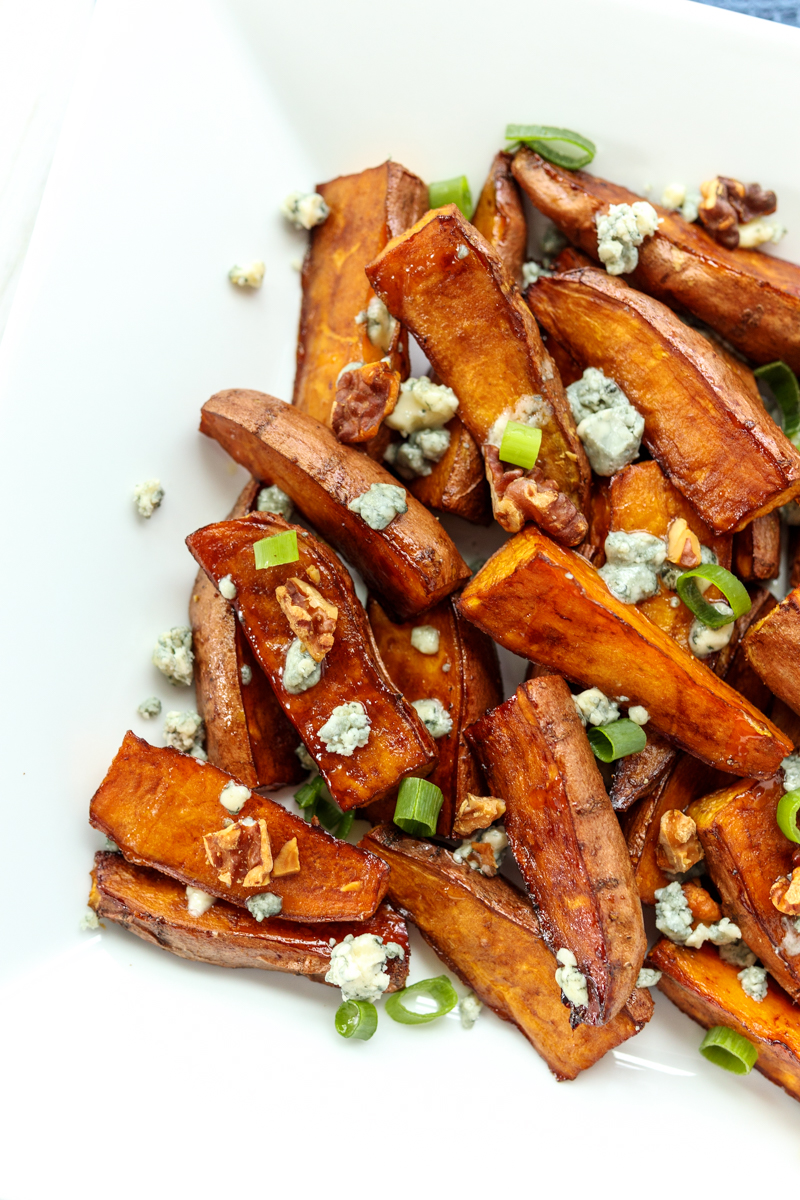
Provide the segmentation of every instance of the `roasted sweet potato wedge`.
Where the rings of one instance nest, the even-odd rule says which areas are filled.
[[[362,839],[362,845],[382,857],[391,868],[390,881],[392,902],[414,923],[439,956],[501,1018],[515,1023],[559,1080],[574,1079],[608,1051],[639,1032],[651,1017],[654,1005],[647,990],[633,990],[625,1007],[603,1027],[570,1026],[569,1009],[564,1005],[555,976],[557,961],[543,940],[536,916],[526,896],[502,877],[487,878],[454,861],[451,851],[410,838],[390,826],[377,826]]]
[[[639,266],[630,278],[635,286],[668,304],[690,311],[728,339],[742,353],[759,363],[781,359],[800,372],[800,267],[757,250],[726,250],[700,226],[686,222],[679,214],[655,206],[663,219],[655,235],[646,239],[639,250]],[[516,154],[511,169],[536,208],[552,219],[565,234],[592,258],[597,259],[596,214],[612,204],[633,203],[643,197],[585,172],[560,169],[526,148]]]
[[[525,293],[537,319],[581,361],[601,369],[618,383],[645,421],[644,442],[669,479],[715,533],[732,533],[784,503],[800,492],[800,454],[726,360],[703,335],[683,323],[665,305],[601,270],[586,269],[541,279]]]
[[[407,497],[408,511],[395,517],[383,530],[373,530],[348,504],[377,484],[397,484],[397,480],[369,457],[339,443],[329,429],[298,410],[264,393],[236,389],[216,394],[202,408],[201,431],[217,440],[235,460],[247,467],[256,478],[280,486],[314,527],[360,571],[366,582],[402,616],[409,616],[433,606],[471,575],[454,544],[434,516],[411,496]]]
[[[506,801],[505,827],[514,856],[528,888],[546,941],[554,952],[565,948],[573,952],[588,987],[588,1004],[574,1010],[575,1019],[594,1025],[604,1025],[624,1007],[640,970],[647,947],[640,905],[625,842],[567,685],[560,675],[534,679],[519,687],[513,697],[472,725],[465,734],[482,766],[491,794]]]
[[[652,792],[672,768],[678,752],[667,740],[652,729],[648,733],[646,745],[641,751],[625,756],[614,763],[609,794],[613,809],[618,812],[625,812],[636,802]]]
[[[442,459],[432,466],[431,473],[407,482],[408,490],[427,507],[451,513],[473,523],[489,524],[491,520],[491,501],[480,448],[457,414],[446,426],[450,434],[450,443]]]
[[[708,945],[693,950],[662,938],[652,950],[648,962],[664,973],[657,986],[675,1005],[706,1029],[719,1025],[735,1030],[755,1045],[758,1050],[756,1069],[796,1099],[800,1099],[800,1024],[797,1007],[786,993],[772,981],[768,982],[767,996],[761,1001],[756,1001],[745,993],[737,976],[737,967],[724,961],[716,950]]]
[[[763,516],[755,518],[747,527],[734,537],[734,573],[743,580],[752,582],[777,578],[780,571],[781,525],[779,514],[774,511]]]
[[[653,728],[690,753],[732,774],[770,775],[789,751],[790,743],[755,707],[716,677],[701,662],[680,649],[672,639],[632,606],[619,602],[584,557],[558,546],[530,526],[504,545],[467,586],[457,601],[461,613],[508,649],[615,697],[624,694],[630,703],[646,707]]]
[[[373,915],[386,892],[387,870],[375,857],[310,825],[270,800],[253,793],[236,815],[236,824],[225,826],[231,815],[219,798],[232,779],[216,767],[169,748],[155,748],[129,732],[91,804],[90,823],[115,841],[128,861],[154,869],[241,907],[253,896],[269,891],[282,899],[281,917],[297,922],[362,921]],[[268,878],[273,858],[294,838],[298,846],[299,870],[295,873]],[[243,882],[260,875],[261,882]],[[251,817],[254,824],[242,824]]]
[[[309,925],[274,917],[258,922],[247,910],[220,900],[199,917],[189,915],[185,887],[157,871],[129,863],[119,854],[97,853],[95,859],[89,903],[101,919],[113,921],[139,937],[185,958],[225,967],[246,967],[300,974],[322,983],[330,964],[330,939],[340,942],[348,935],[374,934],[405,949],[405,957],[387,960],[386,969],[391,981],[388,992],[405,986],[410,954],[405,920],[385,900],[372,917],[362,922]]]
[[[751,665],[774,694],[800,714],[800,673],[798,667],[800,648],[800,587],[791,591],[780,604],[755,624],[747,633],[743,642],[745,652]]]
[[[371,283],[390,311],[412,331],[444,383],[454,390],[459,399],[459,416],[480,446],[498,417],[514,410],[522,397],[541,396],[540,415],[543,438],[537,465],[580,510],[586,502],[590,472],[561,382],[520,293],[508,278],[499,256],[452,205],[429,212],[406,234],[393,240],[366,270]]]
[[[783,774],[765,780],[742,780],[732,786],[704,797],[690,806],[688,813],[695,821],[709,871],[721,895],[724,912],[741,928],[743,939],[775,978],[796,1001],[800,998],[800,938],[794,929],[793,918],[785,916],[770,901],[770,889],[779,877],[791,874],[794,845],[781,832],[775,816],[777,804],[784,791]]]
[[[390,161],[379,166],[317,186],[331,212],[327,219],[312,231],[302,273],[303,296],[299,331],[293,404],[324,424],[330,425],[338,375],[349,362],[378,362],[387,351],[371,343],[364,324],[356,324],[356,317],[366,308],[373,294],[363,269],[385,246],[389,239],[405,231],[421,217],[428,205],[428,192],[425,183],[399,164]],[[407,373],[406,334],[402,330],[393,357],[404,378]]]
[[[605,563],[605,541],[610,529],[611,516],[610,505],[610,488],[607,480],[596,477],[593,482],[586,512],[589,526],[586,540],[575,549],[597,569]]]
[[[472,224],[497,253],[510,279],[519,284],[522,277],[522,268],[527,246],[527,226],[520,191],[511,171],[512,155],[501,151],[495,156],[472,218]]]
[[[452,719],[452,732],[436,739],[439,762],[428,778],[442,790],[444,798],[437,826],[437,834],[447,837],[452,834],[453,819],[460,803],[468,793],[483,795],[483,781],[475,760],[463,737],[463,730],[502,698],[502,686],[496,649],[492,641],[460,616],[449,599],[430,610],[421,620],[399,624],[393,623],[374,597],[368,604],[368,614],[381,659],[391,680],[408,702],[429,698],[438,699]],[[422,653],[411,645],[412,630],[421,624],[432,627],[440,635],[436,653]]]
[[[392,796],[406,775],[427,775],[438,760],[435,744],[414,710],[396,691],[377,656],[364,609],[357,598],[349,573],[325,545],[297,527],[299,560],[276,567],[256,568],[253,544],[291,528],[279,515],[255,512],[246,518],[208,526],[186,538],[191,552],[215,584],[228,577],[236,588],[232,605],[281,706],[317,764],[334,799],[344,810]],[[359,740],[348,751],[327,749],[333,739],[319,736],[336,709],[355,700],[361,705],[369,723],[366,742]],[[286,682],[287,654],[297,638],[317,660],[322,678],[304,690]],[[333,606],[333,630],[321,626],[308,634],[299,626],[300,613],[286,616],[284,591],[301,586],[310,592],[310,599],[295,598],[300,610],[314,616],[324,605]]]

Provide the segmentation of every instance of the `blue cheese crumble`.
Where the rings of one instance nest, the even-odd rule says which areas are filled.
[[[295,753],[299,760],[301,765],[305,770],[317,772],[317,768],[313,759],[309,753],[305,744],[301,742],[295,749]]]
[[[414,431],[404,442],[390,444],[384,455],[384,460],[392,466],[402,478],[409,479],[430,475],[434,465],[440,461],[449,447],[451,439],[450,431],[444,429]]]
[[[251,667],[247,664],[243,664],[240,669],[240,677],[242,685],[247,686],[252,682],[253,674]]]
[[[385,353],[390,350],[398,322],[392,317],[383,301],[378,296],[373,296],[366,309],[361,311],[354,320],[357,325],[365,325],[368,339],[373,346]]]
[[[329,207],[322,196],[318,192],[306,193],[297,191],[288,195],[281,206],[281,212],[296,228],[309,230],[321,224],[326,220],[330,213]]]
[[[79,928],[80,932],[96,930],[101,926],[96,912],[88,907],[79,924]]]
[[[294,639],[288,648],[282,675],[283,688],[291,695],[296,695],[306,691],[317,684],[321,678],[321,664],[317,663],[299,639]]]
[[[434,627],[430,625],[421,625],[413,628],[410,637],[411,646],[421,653],[428,655],[433,655],[437,653],[439,649],[440,639],[439,631]]]
[[[228,574],[220,579],[218,586],[218,590],[224,599],[231,601],[237,596],[237,589],[230,574]]]
[[[679,183],[671,183],[663,191],[661,202],[664,207],[679,211],[685,220],[691,223],[696,222],[698,217],[702,196],[699,190],[689,190],[686,185]]]
[[[410,378],[401,384],[400,395],[394,410],[385,418],[385,424],[390,428],[407,436],[419,431],[440,429],[450,421],[458,409],[458,400],[452,389],[440,384],[435,384],[426,376]]]
[[[133,492],[133,499],[139,515],[148,520],[160,506],[164,498],[164,490],[159,480],[152,477],[136,485]]]
[[[560,949],[557,953],[556,958],[560,965],[555,972],[555,979],[564,995],[571,1005],[575,1007],[582,1007],[588,1005],[588,991],[585,977],[577,968],[577,960],[574,954],[567,949]]]
[[[472,1029],[482,1012],[483,1004],[474,992],[470,991],[459,1001],[458,1010],[462,1027],[467,1030]]]
[[[176,626],[160,635],[152,654],[152,662],[173,686],[190,686],[192,682],[194,657],[192,649],[192,634],[189,626]]]
[[[740,968],[748,968],[756,965],[758,959],[742,939],[722,945],[719,949],[719,955],[725,961]]]
[[[357,701],[351,701],[335,707],[328,721],[318,730],[318,736],[325,746],[326,752],[339,754],[349,758],[357,748],[365,746],[369,739],[371,722],[363,705]]]
[[[756,248],[767,243],[778,244],[787,232],[786,227],[773,216],[761,216],[747,223],[738,225],[739,241],[739,248]]]
[[[358,513],[369,527],[377,531],[385,529],[397,515],[405,513],[408,508],[406,492],[404,488],[391,484],[373,483],[368,491],[354,498],[348,505],[348,510]]]
[[[439,700],[435,698],[427,698],[418,700],[412,702],[412,706],[430,734],[435,740],[451,733],[453,726],[452,718]]]
[[[662,971],[652,968],[642,967],[638,974],[635,986],[638,988],[648,988],[656,985],[662,976]]]
[[[162,704],[158,697],[152,696],[142,702],[137,708],[137,714],[147,721],[161,714]]]
[[[341,989],[343,1001],[360,1000],[375,1003],[390,985],[390,976],[384,969],[388,960],[405,957],[405,952],[398,944],[391,942],[384,945],[382,937],[374,934],[365,933],[355,937],[350,933],[340,943],[334,943],[331,949],[330,966],[325,976],[325,981]]]
[[[750,966],[737,973],[737,977],[741,984],[743,990],[748,997],[759,1003],[765,999],[768,989],[766,968],[759,966]]]
[[[784,955],[788,957],[793,957],[800,954],[800,917],[793,920],[788,917],[783,917],[782,922],[785,934],[780,944],[780,948]]]
[[[718,947],[739,941],[741,937],[741,930],[725,916],[719,921],[708,926],[701,922],[686,939],[685,945],[695,948],[700,948],[707,939]]]
[[[734,629],[734,620],[717,629],[712,629],[696,618],[690,628],[688,639],[689,648],[694,656],[703,659],[727,646],[731,639]],[[711,606],[720,612],[733,618],[733,612],[723,600],[711,601]]]
[[[629,708],[627,714],[628,719],[641,726],[646,725],[650,719],[648,710],[642,706],[634,705]]]
[[[541,277],[548,277],[552,276],[553,272],[540,263],[534,260],[530,260],[522,263],[522,274],[523,288],[527,287],[534,283]]]
[[[234,265],[227,274],[231,283],[241,288],[247,287],[253,289],[259,289],[262,285],[265,273],[265,265],[263,261],[255,260],[244,266]]]
[[[598,369],[590,367],[586,369],[581,379],[570,385],[566,392],[577,427],[577,433],[583,444],[593,470],[599,475],[610,476],[632,462],[638,456],[645,422],[615,382]]]
[[[250,913],[259,923],[265,919],[280,914],[282,907],[282,898],[272,893],[261,893],[248,898],[244,903]]]
[[[602,726],[610,724],[619,719],[619,708],[617,704],[606,696],[600,689],[595,687],[572,696],[575,708],[583,725]]]
[[[288,521],[292,515],[293,505],[291,498],[279,487],[272,485],[261,489],[258,494],[255,509],[259,512],[268,512],[280,515]]]
[[[229,780],[224,786],[219,797],[220,804],[232,815],[237,815],[251,797],[251,791],[245,786],[237,783],[233,780]]]
[[[647,237],[655,233],[661,220],[652,205],[646,201],[638,201],[631,205],[626,203],[610,206],[606,213],[598,212],[595,219],[598,239],[598,255],[609,274],[616,275],[633,272],[638,264],[638,248]]]
[[[215,904],[216,898],[199,888],[187,885],[186,890],[187,906],[187,910],[190,916],[195,917],[201,917]]]
[[[800,754],[795,752],[786,757],[780,764],[784,774],[784,787],[787,792],[800,788]]]
[[[606,564],[599,569],[599,573],[614,596],[625,604],[635,604],[658,593],[658,571],[665,561],[666,553],[665,540],[644,532],[632,532],[616,531],[609,534],[605,542]]]
[[[164,726],[164,737],[166,745],[184,753],[192,753],[201,747],[205,737],[203,721],[196,711],[190,710],[185,712],[177,711],[171,711],[166,714]]]
[[[664,888],[655,890],[656,910],[656,927],[662,934],[678,944],[684,944],[691,933],[693,917],[692,912],[681,886],[678,882],[672,882]]]
[[[471,869],[490,876],[497,873],[502,865],[508,845],[508,839],[505,828],[501,823],[487,828],[462,840],[461,845],[453,851],[454,861],[459,864],[467,864]],[[475,844],[489,846],[493,856],[493,870],[488,866],[480,853],[476,853],[474,848]]]

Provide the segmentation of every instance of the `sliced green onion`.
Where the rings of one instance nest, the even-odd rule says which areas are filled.
[[[777,361],[759,367],[754,370],[755,377],[765,380],[782,411],[784,433],[796,446],[800,437],[800,389],[796,375],[784,361]]]
[[[499,450],[499,457],[501,461],[525,468],[530,469],[535,465],[541,447],[542,437],[542,430],[519,422],[509,420],[505,428]]]
[[[471,194],[468,181],[465,175],[446,180],[434,182],[429,185],[429,209],[439,208],[451,203],[455,203],[467,220],[471,218],[473,207]]]
[[[443,801],[443,794],[440,788],[423,779],[415,778],[403,779],[399,790],[393,819],[395,824],[407,833],[416,837],[428,837],[434,834],[439,814]]]
[[[299,559],[296,530],[289,530],[260,540],[253,545],[256,569],[262,569],[294,562]]]
[[[458,1001],[457,995],[448,978],[443,975],[437,977],[421,981],[387,997],[385,1005],[387,1014],[396,1022],[409,1025],[426,1024],[445,1015],[453,1009]],[[415,1011],[407,1006],[407,1002],[420,997],[427,997],[435,1003],[436,1007],[433,1011],[425,1012]]]
[[[722,1026],[715,1026],[708,1031],[699,1048],[702,1055],[711,1062],[720,1067],[733,1073],[743,1075],[748,1074],[758,1059],[758,1048],[745,1037],[732,1029]]]
[[[718,629],[748,612],[751,607],[751,599],[745,587],[738,578],[718,564],[705,564],[681,573],[676,584],[678,595],[685,605],[703,624],[712,629]],[[733,613],[727,615],[705,600],[696,584],[695,579],[702,579],[712,584],[722,592]]]
[[[301,786],[294,795],[295,803],[302,809],[314,808],[317,801],[325,787],[325,783],[322,775],[317,775]]]
[[[350,831],[354,821],[355,817],[354,811],[350,810],[343,814],[335,830],[335,834],[339,839],[344,839]]]
[[[797,824],[797,815],[800,810],[800,788],[784,794],[779,801],[776,812],[777,822],[784,835],[792,842],[800,844],[800,831]]]
[[[327,796],[320,794],[317,800],[315,810],[315,814],[324,828],[330,831],[334,831],[341,823],[343,816],[342,810],[330,799],[329,792]]]
[[[582,168],[592,161],[596,152],[596,146],[591,140],[572,130],[542,125],[523,125],[507,124],[505,136],[507,141],[526,145],[554,164],[569,169]]]
[[[622,718],[605,726],[588,729],[588,739],[594,755],[602,762],[608,763],[642,750],[646,744],[646,734],[641,726],[626,718]]]
[[[369,1040],[377,1030],[378,1016],[376,1008],[371,1002],[350,1000],[340,1005],[335,1014],[335,1029],[342,1037]]]

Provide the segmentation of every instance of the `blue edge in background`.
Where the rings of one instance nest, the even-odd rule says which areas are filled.
[[[788,0],[699,0],[700,3],[723,8],[732,11],[784,24],[800,26],[800,2]]]

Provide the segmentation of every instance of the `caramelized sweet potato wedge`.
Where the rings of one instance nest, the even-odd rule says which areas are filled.
[[[779,515],[776,511],[756,518],[743,530],[734,537],[734,573],[743,580],[753,582],[777,578],[780,571],[781,524]]]
[[[451,836],[454,817],[467,793],[483,795],[483,779],[474,758],[463,737],[463,730],[502,698],[502,686],[496,649],[492,641],[460,616],[449,599],[430,610],[421,620],[399,624],[393,623],[377,601],[373,597],[368,604],[369,619],[381,659],[390,678],[408,702],[429,698],[438,699],[452,719],[452,732],[436,739],[439,761],[428,779],[441,789],[444,797],[436,832],[441,836]],[[412,630],[421,624],[434,628],[440,636],[436,653],[423,653],[411,645]]]
[[[291,529],[280,516],[256,512],[245,518],[208,526],[186,538],[191,552],[216,585],[230,577],[237,593],[231,603],[281,706],[317,764],[334,799],[344,810],[392,796],[405,776],[428,774],[438,759],[434,743],[414,710],[396,691],[377,656],[366,614],[356,595],[348,572],[325,545],[297,526],[299,561],[257,569],[253,547],[258,541]],[[319,734],[337,708],[356,700],[370,721],[366,743],[351,746],[350,751],[328,749],[332,739],[323,739]],[[334,629],[323,626],[308,636],[286,616],[284,590],[303,587],[312,597],[305,601],[308,613],[320,612],[323,604],[332,607]],[[303,691],[288,690],[285,681],[287,653],[297,638],[320,665],[321,679]]]
[[[382,857],[390,867],[391,900],[418,928],[439,956],[501,1018],[515,1023],[559,1080],[573,1079],[609,1051],[640,1031],[653,1014],[653,1000],[646,990],[634,989],[623,1009],[603,1027],[570,1026],[569,1009],[563,1004],[560,989],[555,980],[556,960],[544,941],[528,898],[502,877],[486,878],[462,864],[457,864],[449,850],[407,837],[391,826],[377,826],[366,835],[361,844]]]
[[[800,266],[755,250],[726,250],[699,225],[689,223],[677,213],[655,206],[662,220],[655,235],[646,239],[639,249],[639,264],[630,281],[638,288],[675,307],[688,310],[716,330],[748,357],[760,363],[781,359],[800,372]],[[632,203],[644,198],[587,172],[560,169],[526,148],[519,150],[512,165],[514,175],[537,209],[554,221],[567,237],[597,261],[596,214],[611,204]]]
[[[567,685],[560,675],[534,679],[519,687],[513,697],[468,728],[466,736],[482,766],[491,794],[506,801],[505,827],[514,856],[528,888],[546,941],[552,950],[570,949],[586,979],[589,999],[587,1005],[575,1010],[575,1018],[592,1025],[604,1025],[625,1006],[644,959],[647,946],[640,905],[625,842]]]
[[[611,594],[600,576],[581,556],[557,545],[530,527],[505,544],[467,586],[457,602],[462,614],[508,649],[589,686],[597,686],[609,696],[627,695],[630,703],[646,707],[653,728],[690,753],[732,774],[768,775],[776,770],[791,744],[756,708],[680,647],[633,606],[621,603]]]
[[[407,488],[426,507],[454,514],[473,523],[489,524],[491,520],[491,501],[480,448],[457,414],[445,427],[451,435],[448,448],[440,461],[432,465],[431,474],[408,481]]]
[[[472,218],[472,224],[495,251],[503,264],[510,279],[519,284],[522,277],[522,268],[527,246],[527,226],[519,187],[511,171],[512,154],[501,151],[495,156]]]
[[[730,533],[743,528],[754,518],[772,510],[800,493],[800,454],[731,366],[700,333],[684,324],[664,304],[631,288],[624,281],[592,268],[540,279],[526,294],[537,320],[586,365],[596,366],[616,381],[645,420],[644,443],[674,485],[715,533]]]
[[[317,186],[330,210],[329,217],[312,231],[302,273],[303,294],[297,352],[297,369],[292,404],[325,424],[330,426],[337,379],[344,366],[353,362],[378,362],[387,351],[371,342],[364,323],[356,325],[356,317],[365,310],[373,295],[363,269],[385,246],[389,239],[409,229],[428,208],[428,192],[425,183],[398,163],[389,161],[379,166]],[[399,331],[392,364],[407,376],[407,352],[405,331]]]
[[[219,797],[232,778],[212,765],[169,748],[156,748],[129,732],[91,803],[90,823],[113,840],[129,862],[154,869],[241,907],[254,895],[272,891],[282,899],[281,917],[298,922],[361,921],[372,916],[386,893],[386,870],[374,857],[310,825],[267,798],[252,793],[237,814],[234,827],[223,823],[232,816]],[[295,838],[300,861],[298,872],[267,878],[271,861]],[[221,869],[215,864],[221,836],[226,860]],[[243,883],[254,871],[263,881]],[[235,842],[230,829],[238,829],[241,837]],[[251,817],[255,824],[242,824]]]
[[[647,962],[664,973],[657,986],[676,1006],[706,1029],[719,1025],[735,1030],[755,1045],[758,1050],[756,1069],[796,1099],[800,1099],[800,1026],[797,1007],[786,993],[772,981],[768,982],[767,996],[761,1001],[756,1001],[745,993],[737,976],[737,967],[721,959],[717,951],[708,945],[693,950],[662,938],[652,950]]]
[[[773,693],[787,704],[796,712],[800,712],[800,674],[797,667],[800,650],[800,586],[791,591],[778,606],[770,611],[749,630],[743,641],[744,649],[751,665]]]
[[[358,569],[370,587],[383,596],[398,614],[405,617],[426,610],[452,591],[471,574],[455,546],[438,521],[414,497],[407,495],[408,510],[394,518],[383,530],[373,530],[348,504],[377,484],[398,484],[396,479],[367,456],[339,443],[327,427],[274,397],[252,391],[235,389],[215,394],[202,408],[201,431],[219,442],[228,453],[261,480],[275,484],[289,494],[297,508],[334,547]]]
[[[619,759],[613,764],[612,781],[609,795],[614,811],[625,812],[636,802],[652,792],[670,771],[677,755],[676,749],[661,735],[651,729],[647,736],[647,743],[642,750]]]

